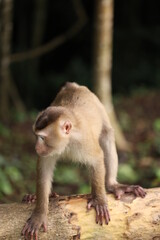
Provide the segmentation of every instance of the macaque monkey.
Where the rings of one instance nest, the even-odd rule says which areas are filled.
[[[123,194],[128,193],[132,193],[138,197],[145,197],[145,192],[141,186],[131,186],[119,184],[116,179],[117,175],[118,161],[113,130],[107,114],[104,107],[97,97],[85,86],[80,86],[75,83],[67,83],[60,91],[51,105],[39,114],[34,124],[33,129],[37,139],[35,148],[38,155],[37,168],[36,206],[31,216],[27,221],[22,231],[22,235],[30,239],[38,239],[38,231],[42,226],[45,232],[47,229],[47,219],[49,196],[51,189],[53,175],[53,171],[57,161],[60,159],[66,158],[86,164],[89,166],[91,178],[91,194],[92,198],[88,201],[87,205],[88,211],[91,207],[95,208],[96,214],[96,223],[102,225],[104,221],[107,225],[109,223],[110,219],[107,203],[106,189],[109,191],[114,193],[117,199],[120,199]]]

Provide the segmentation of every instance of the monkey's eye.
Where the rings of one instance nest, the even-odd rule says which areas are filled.
[[[45,137],[43,136],[38,136],[40,140],[44,141]]]

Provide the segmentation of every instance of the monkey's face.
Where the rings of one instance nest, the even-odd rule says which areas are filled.
[[[35,134],[37,139],[35,147],[35,149],[38,155],[42,157],[46,157],[50,156],[59,155],[63,152],[68,144],[70,135],[71,123],[67,121],[66,120],[63,124],[59,122],[57,123],[54,122],[44,129],[40,131],[36,131]]]

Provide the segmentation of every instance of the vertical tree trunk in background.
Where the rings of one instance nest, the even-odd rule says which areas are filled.
[[[7,121],[8,121],[10,114],[9,115],[10,105],[10,101],[13,101],[12,102],[18,110],[24,110],[24,107],[21,101],[16,88],[12,79],[9,66],[10,66],[10,57],[11,47],[12,27],[12,16],[13,4],[13,0],[4,0],[0,2],[1,10],[1,21],[0,36],[1,40],[0,49],[0,97],[0,116],[2,120]]]
[[[33,20],[32,31],[31,46],[33,49],[41,45],[43,41],[45,28],[47,16],[47,11],[48,1],[46,0],[34,0],[34,13]],[[35,86],[32,85],[35,84],[36,86],[36,79],[38,82],[39,74],[39,68],[40,58],[36,58],[34,59],[29,61],[29,67],[31,83],[29,84],[28,89],[29,93],[28,96],[34,96]]]
[[[1,42],[0,48],[1,52],[0,65],[0,79],[1,83],[0,88],[0,115],[1,119],[4,119],[5,116],[5,121],[9,116],[9,100],[8,96],[9,92],[10,84],[9,84],[11,76],[10,75],[9,66],[10,62],[9,60],[10,48],[10,44],[12,29],[12,22],[11,24],[12,18],[12,0],[8,0],[4,1],[1,1],[1,20],[2,18],[1,25],[1,30],[0,34]]]
[[[113,0],[96,0],[95,8],[94,41],[94,68],[93,73],[94,85],[95,91],[98,96],[102,102],[104,104],[109,115],[110,120],[115,132],[117,146],[119,150],[127,151],[131,150],[129,144],[127,143],[119,125],[114,111],[114,107],[112,101],[111,77],[112,59],[112,42],[113,20]]]
[[[34,14],[34,18],[32,32],[33,32],[32,39],[32,47],[34,48],[42,44],[42,41],[44,36],[45,24],[46,26],[47,9],[48,1],[46,0],[35,0]]]

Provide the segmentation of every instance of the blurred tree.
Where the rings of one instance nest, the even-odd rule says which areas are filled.
[[[112,57],[112,41],[113,19],[113,0],[96,0],[95,11],[95,21],[94,28],[95,26],[94,41],[94,64],[93,75],[95,91],[105,106],[110,118],[112,125],[115,130],[116,140],[117,145],[119,149],[125,151],[129,151],[130,147],[125,138],[118,123],[115,113],[114,108],[112,101],[111,77]]]
[[[12,79],[10,71],[10,57],[11,47],[12,27],[12,16],[13,4],[13,0],[3,0],[0,2],[1,16],[1,25],[0,34],[1,38],[0,43],[0,80],[1,78],[0,85],[0,103],[1,101],[0,110],[0,116],[2,120],[7,121],[8,121],[9,118],[10,106],[11,101],[13,106],[14,105],[17,110],[25,111],[24,110],[24,106],[20,98],[16,87]]]
[[[83,28],[86,23],[87,19],[87,16],[82,3],[81,0],[72,0],[73,6],[74,8],[78,19],[77,20],[70,28],[63,33],[58,36],[55,37],[48,42],[42,45],[36,47],[30,50],[24,52],[16,53],[12,54],[11,58],[11,62],[23,61],[27,59],[32,59],[43,55],[55,49],[59,46],[63,44],[67,41],[69,40],[77,34]],[[35,19],[35,23],[38,19],[39,15],[38,13]],[[42,4],[38,4],[41,9],[40,5]]]
[[[17,88],[12,78],[10,70],[10,62],[21,61],[31,58],[32,59],[40,56],[49,52],[62,44],[76,35],[82,28],[85,25],[87,18],[85,11],[81,2],[81,0],[72,0],[73,6],[75,10],[77,17],[77,21],[66,31],[62,34],[54,38],[49,42],[45,44],[41,45],[44,35],[44,28],[47,11],[46,9],[48,5],[47,4],[48,2],[44,0],[34,0],[35,8],[33,20],[33,32],[31,40],[31,44],[33,49],[28,51],[19,53],[11,54],[12,27],[13,25],[12,21],[13,5],[13,0],[0,0],[1,9],[0,7],[1,15],[1,23],[0,36],[1,34],[0,43],[1,43],[0,48],[0,102],[1,100],[0,115],[2,120],[7,121],[9,120],[11,107],[15,106],[15,110],[22,111],[26,110],[20,98]],[[30,65],[31,80],[32,79],[34,80],[32,84],[28,84],[31,91],[29,91],[31,99],[32,97],[32,87],[35,82],[35,79],[38,71],[39,59],[33,59]]]
[[[45,31],[47,15],[47,11],[48,1],[46,0],[35,0],[34,3],[34,12],[32,28],[32,34],[31,45],[33,49],[41,45],[43,42],[44,35]],[[34,94],[35,88],[34,86],[38,80],[39,76],[39,70],[40,58],[34,58],[36,59],[31,59],[29,63],[29,69],[30,83],[28,86],[28,97],[29,101],[32,101]]]

